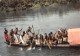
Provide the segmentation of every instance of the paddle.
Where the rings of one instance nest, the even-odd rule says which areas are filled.
[[[32,45],[33,45],[33,39],[32,39],[32,43],[30,42],[31,45],[30,46],[32,48]],[[34,32],[34,28],[32,24],[33,32]],[[34,35],[33,38],[34,38]],[[32,33],[32,34],[34,34]],[[32,37],[31,37],[32,38]]]
[[[11,40],[10,42],[10,48],[11,46]]]
[[[35,42],[35,49],[36,47],[36,40]]]
[[[40,40],[41,44],[41,49],[42,47],[42,42],[43,44],[42,39],[42,33],[40,36],[41,38],[41,42]]]
[[[33,32],[34,34],[34,28],[32,24]]]
[[[33,37],[31,37],[30,42],[31,45],[30,46],[32,49],[33,41]]]
[[[36,39],[34,39],[35,43],[35,49],[36,47]],[[34,30],[34,28],[32,24],[33,32],[34,33],[35,33]]]
[[[50,50],[51,48],[47,41],[46,42],[48,46]],[[42,37],[41,39],[41,49],[42,47]],[[40,26],[38,27],[40,28]],[[41,30],[42,29],[40,29],[40,30]]]
[[[11,40],[10,35],[7,35],[8,40],[10,43],[10,48],[11,46]]]
[[[42,39],[41,41],[41,49],[42,47]]]
[[[45,40],[50,50],[51,48],[48,42],[46,41],[48,40]]]
[[[32,48],[32,42],[30,47]]]

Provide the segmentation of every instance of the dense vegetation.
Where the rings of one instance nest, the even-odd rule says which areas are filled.
[[[0,0],[0,11],[8,11],[6,12],[11,11],[15,11],[22,10],[29,9],[33,7],[40,7],[45,6],[54,5],[55,3],[59,4],[63,4],[74,3],[78,3],[80,0]],[[53,3],[54,3],[54,4],[53,5]]]

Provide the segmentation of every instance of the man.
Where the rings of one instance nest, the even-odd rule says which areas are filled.
[[[14,43],[14,35],[13,37],[14,32],[13,29],[11,29],[10,34],[11,39],[11,43]]]
[[[4,29],[4,35],[6,42],[6,43],[10,44],[11,40],[9,33],[8,35],[8,31],[5,27]]]
[[[48,39],[47,32],[46,34],[45,32],[45,36],[44,36],[47,41]]]
[[[62,34],[59,30],[57,36],[58,40],[58,44],[61,44],[63,41]]]
[[[27,32],[31,32],[32,34],[31,29],[32,29],[29,25]]]
[[[21,35],[17,32],[19,32],[23,29],[20,30],[19,31],[17,27],[14,31],[14,36],[17,36],[18,41],[20,41],[20,39],[18,35]]]
[[[23,29],[20,30],[19,31],[17,27],[14,31],[14,33],[18,34],[18,32],[19,32]]]
[[[5,40],[7,43],[7,36],[8,32],[6,28],[4,28],[4,34]]]

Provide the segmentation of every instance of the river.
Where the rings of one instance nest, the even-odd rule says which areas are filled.
[[[48,7],[38,8],[27,10],[29,11],[23,10],[25,11],[10,12],[5,13],[7,12],[1,12],[0,15],[0,56],[80,56],[80,48],[54,48],[50,50],[48,48],[44,48],[40,49],[41,48],[31,49],[30,51],[29,47],[24,48],[22,47],[13,47],[15,46],[10,47],[3,42],[5,42],[4,35],[4,28],[5,28],[9,29],[7,30],[10,31],[10,29],[15,29],[17,26],[20,30],[22,28],[23,31],[27,30],[28,27],[33,25],[34,27],[34,29],[35,33],[39,33],[38,32],[43,34],[46,33],[52,32],[54,33],[60,28],[66,28],[68,30],[69,28],[73,28],[80,27],[80,9],[77,7],[73,5],[74,6],[64,5],[54,5],[56,6]]]

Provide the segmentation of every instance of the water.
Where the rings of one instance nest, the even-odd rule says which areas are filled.
[[[28,26],[32,26],[32,24],[33,24],[35,32],[36,33],[38,33],[39,30],[39,33],[43,33],[43,35],[46,31],[48,33],[52,31],[54,33],[60,28],[64,28],[68,29],[69,28],[73,28],[80,27],[80,10],[78,6],[77,8],[74,4],[73,6],[67,5],[61,5],[63,6],[58,5],[57,7],[57,5],[52,7],[40,8],[32,9],[28,11],[24,11],[12,12],[4,13],[6,12],[1,12],[0,15],[0,37],[1,35],[0,40],[0,56],[80,56],[80,48],[54,48],[50,50],[48,48],[44,48],[40,49],[40,48],[31,49],[28,47],[22,48],[24,47],[16,47],[12,46],[12,47],[7,46],[4,42],[5,42],[3,32],[4,28],[7,28],[10,32],[10,28],[11,29],[13,28],[14,30],[17,26],[19,29],[23,28],[23,32],[25,29],[26,31]]]

